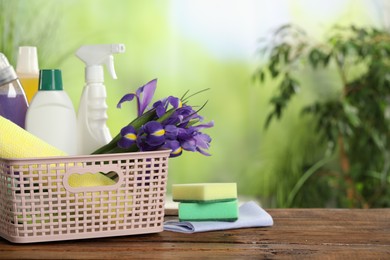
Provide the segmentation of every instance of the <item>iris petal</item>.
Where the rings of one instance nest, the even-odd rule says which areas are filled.
[[[135,143],[137,138],[136,131],[134,127],[130,125],[123,127],[120,132],[121,136],[121,138],[117,143],[118,147],[125,149],[129,148]]]
[[[206,156],[211,156],[211,154],[201,149],[197,148],[197,151],[202,154]]]
[[[153,106],[156,110],[156,113],[159,118],[163,116],[166,112],[166,109],[163,102],[162,101],[158,101],[154,103]]]
[[[136,94],[139,99],[139,109],[138,114],[139,116],[143,114],[145,110],[150,103],[153,97],[156,87],[157,83],[157,79],[154,79],[143,86],[137,90]]]
[[[170,157],[176,157],[181,155],[183,150],[178,141],[174,140],[175,141],[167,141],[164,145],[163,147],[171,150]]]
[[[121,108],[121,104],[124,102],[128,101],[132,101],[134,98],[135,96],[136,98],[136,94],[132,93],[130,93],[125,95],[120,99],[120,100],[117,105],[117,108]]]
[[[205,124],[201,124],[193,127],[197,130],[199,130],[205,128],[210,128],[214,126],[214,121],[211,121]]]
[[[208,149],[209,147],[209,143],[211,142],[211,138],[206,134],[198,133],[200,134],[195,135],[194,138],[196,142],[196,146],[203,149]]]
[[[146,143],[151,146],[156,146],[161,145],[164,143],[165,139],[164,135],[165,131],[161,123],[160,123],[156,121],[151,121],[146,123],[143,127],[143,131],[146,135],[145,139],[145,143]]]
[[[196,150],[196,141],[192,139],[191,139],[184,141],[182,144],[182,148],[185,150],[195,152]]]
[[[153,133],[163,129],[163,128],[162,124],[156,121],[150,121],[146,123],[143,127],[144,132],[148,134],[152,134]]]
[[[174,140],[177,139],[178,133],[179,132],[178,128],[174,125],[169,125],[165,126],[165,137],[170,140]]]
[[[182,107],[182,103],[180,99],[176,97],[172,96],[170,96],[167,98],[167,102],[168,100],[169,104],[173,105],[171,106],[176,109],[177,108],[178,108]]]

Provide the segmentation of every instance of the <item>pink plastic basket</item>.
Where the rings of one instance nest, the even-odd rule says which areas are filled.
[[[35,159],[0,159],[0,235],[11,242],[22,243],[77,239],[127,235],[161,232],[163,228],[165,198],[168,169],[169,150],[133,153],[66,157],[39,158]],[[72,174],[92,174],[107,173],[117,175],[116,183],[112,185],[95,187],[72,187],[67,181]]]

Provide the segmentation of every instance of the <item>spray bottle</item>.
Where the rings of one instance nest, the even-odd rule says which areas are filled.
[[[106,124],[107,116],[106,112],[107,108],[106,99],[106,89],[104,85],[104,78],[103,65],[105,64],[108,71],[114,80],[117,78],[115,72],[113,58],[112,54],[121,53],[125,52],[125,46],[122,44],[104,44],[100,45],[86,45],[79,48],[76,53],[76,56],[82,60],[86,64],[85,73],[85,80],[86,84],[83,90],[79,105],[77,122],[78,134],[78,154],[90,154],[100,147],[109,143],[112,139],[110,132]]]

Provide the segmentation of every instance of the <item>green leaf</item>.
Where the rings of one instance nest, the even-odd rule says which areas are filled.
[[[169,110],[163,115],[163,116],[156,120],[156,121],[161,123],[162,122],[171,116],[171,115],[177,110],[173,108]],[[151,120],[146,120],[149,121]]]
[[[360,117],[359,119],[358,109],[355,107],[347,103],[344,103],[343,106],[344,111],[346,116],[350,124],[355,127],[355,128],[360,126],[361,124]]]
[[[276,78],[279,74],[279,70],[277,68],[277,62],[274,58],[273,62],[272,60],[270,64],[268,67],[269,70],[271,74],[272,78]]]
[[[266,129],[268,128],[271,122],[273,117],[274,117],[274,113],[272,112],[269,114],[268,115],[265,122],[264,127]]]
[[[261,82],[264,82],[265,78],[265,73],[262,69],[259,74],[259,78]]]

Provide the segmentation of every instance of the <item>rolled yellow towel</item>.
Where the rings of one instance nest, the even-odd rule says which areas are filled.
[[[0,116],[0,157],[8,159],[11,158],[29,158],[59,156],[64,156],[68,154],[60,150],[49,144],[37,137],[31,134],[22,128],[5,118]]]
[[[71,187],[76,187],[74,188],[81,187],[91,187],[100,186],[115,185],[116,183],[115,181],[109,178],[104,175],[99,173],[95,174],[91,173],[86,173],[81,175],[79,174],[73,174],[69,176],[68,182]]]

